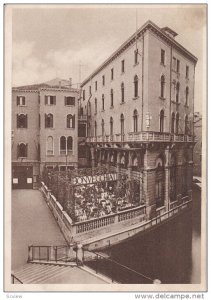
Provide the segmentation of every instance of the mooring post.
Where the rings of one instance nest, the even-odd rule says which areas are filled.
[[[158,279],[154,279],[153,282],[153,284],[161,284],[161,281]]]

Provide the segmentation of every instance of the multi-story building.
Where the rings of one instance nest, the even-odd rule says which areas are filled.
[[[149,20],[133,35],[123,44],[81,84],[82,91],[81,108],[87,111],[87,144],[91,149],[91,155],[92,165],[106,165],[119,173],[127,173],[129,178],[133,177],[140,181],[140,201],[145,203],[148,216],[151,217],[161,212],[169,209],[180,203],[185,196],[191,198],[194,141],[193,132],[194,90],[195,67],[198,59],[176,41],[177,33],[168,27],[160,28]]]
[[[201,176],[202,170],[202,117],[201,113],[197,112],[195,112],[194,115],[194,129],[195,141],[196,143],[194,147],[193,158],[194,166],[193,171],[193,175],[197,176]]]
[[[12,181],[14,188],[29,188],[36,187],[40,175],[44,166],[51,168],[57,167],[58,170],[64,170],[67,168],[74,168],[78,166],[78,144],[77,140],[78,134],[78,104],[79,90],[71,88],[71,82],[63,81],[57,79],[46,83],[35,85],[16,87],[12,89]]]

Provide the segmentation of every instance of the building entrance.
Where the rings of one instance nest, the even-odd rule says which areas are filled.
[[[12,168],[12,188],[15,189],[32,189],[33,187],[33,167],[31,166],[17,166]]]

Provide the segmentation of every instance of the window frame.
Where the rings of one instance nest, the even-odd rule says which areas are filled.
[[[66,106],[75,106],[75,97],[71,96],[66,96],[64,97],[65,105]],[[69,105],[68,100],[71,100],[69,101],[73,100],[74,103],[72,104],[70,103]]]
[[[26,106],[26,97],[21,95],[19,96],[17,96],[16,101],[17,106]],[[23,104],[23,100],[24,98],[24,102]]]
[[[66,119],[66,128],[69,129],[75,129],[75,115],[69,114],[67,114]]]
[[[28,127],[28,115],[23,113],[19,113],[21,114],[17,114],[17,129],[27,129]],[[23,126],[20,126],[20,123],[23,122]],[[24,118],[21,118],[22,115]]]
[[[125,59],[121,60],[121,72],[122,74],[125,73]]]
[[[19,144],[18,142],[17,149],[17,156],[18,160],[20,158],[27,158],[28,156],[28,143],[20,142]],[[23,145],[25,146],[25,155],[23,156],[24,155],[20,155],[20,146]]]
[[[48,136],[46,140],[46,156],[53,156],[54,154],[54,140],[53,136]],[[48,144],[49,146],[48,142],[48,138],[52,138],[52,151],[51,149],[49,150]],[[47,153],[50,151],[51,151],[51,153]]]
[[[54,127],[54,115],[52,113],[48,113],[48,115],[46,112],[45,117],[45,128],[48,129],[53,129]],[[50,118],[50,121],[48,121],[50,116],[52,116],[52,121]]]
[[[160,56],[161,60],[160,62],[162,66],[163,64],[165,67],[165,61],[166,59],[165,58],[166,54],[165,56],[166,52],[164,49],[161,49],[161,58]]]
[[[45,105],[51,106],[56,105],[56,95],[45,95]]]
[[[114,68],[111,68],[111,81],[115,80],[114,79]]]
[[[186,77],[184,78],[189,79],[189,65],[186,65]]]
[[[121,104],[125,103],[125,86],[123,81],[121,84]]]

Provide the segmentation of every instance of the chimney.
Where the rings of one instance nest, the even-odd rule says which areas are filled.
[[[164,27],[160,29],[164,32],[166,33],[164,34],[166,34],[172,38],[174,38],[175,40],[175,38],[178,34],[174,31],[168,27]]]
[[[69,82],[71,82],[69,84],[71,88],[72,86],[72,78],[69,78]]]

